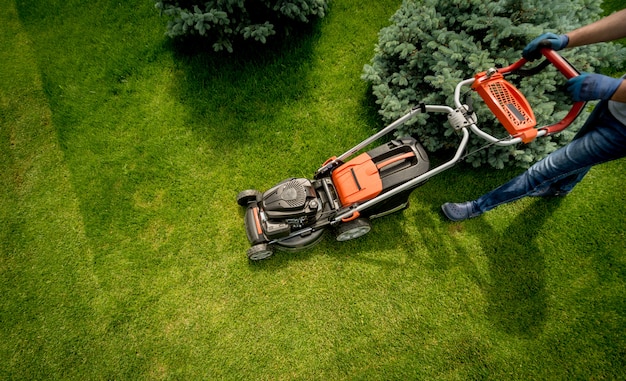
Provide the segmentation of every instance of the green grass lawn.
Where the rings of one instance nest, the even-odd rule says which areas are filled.
[[[358,240],[341,244],[328,237],[311,250],[294,253],[279,252],[267,262],[248,263],[242,210],[234,200],[240,189],[266,189],[287,177],[310,177],[325,159],[345,151],[381,126],[366,84],[360,78],[362,67],[371,59],[379,32],[402,1],[333,0],[327,17],[304,33],[267,52],[244,52],[236,57],[179,52],[164,35],[165,23],[151,1],[5,0],[0,15],[0,272],[0,379],[203,379],[252,380],[563,379],[626,379],[626,228],[623,160],[596,167],[569,197],[557,200],[527,199],[501,207],[477,219],[459,223],[446,222],[438,210],[442,202],[471,199],[509,179],[517,170],[494,171],[461,165],[434,178],[413,193],[409,210],[373,222],[373,232]]]

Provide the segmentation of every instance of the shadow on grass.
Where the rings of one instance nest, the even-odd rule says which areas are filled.
[[[280,39],[272,40],[266,44],[251,42],[238,45],[234,53],[214,52],[207,43],[199,39],[175,40],[167,42],[169,48],[173,50],[180,76],[175,94],[190,112],[189,128],[203,141],[213,144],[245,145],[252,144],[261,132],[270,132],[276,128],[288,128],[288,126],[275,126],[275,116],[287,105],[293,104],[306,95],[309,83],[306,79],[309,72],[313,48],[320,35],[320,20],[306,25],[296,33]]]
[[[547,298],[545,284],[545,261],[544,254],[536,243],[550,217],[560,204],[560,199],[535,199],[512,220],[500,229],[487,222],[483,217],[459,223],[449,222],[440,211],[440,205],[447,201],[457,202],[473,199],[500,184],[520,170],[516,169],[497,171],[482,169],[469,169],[462,165],[446,172],[433,179],[416,195],[431,211],[416,219],[416,228],[420,235],[419,243],[424,246],[430,257],[427,263],[435,270],[446,270],[454,266],[460,266],[474,281],[483,292],[488,302],[486,314],[502,331],[521,337],[534,337],[541,332],[545,323],[547,311]],[[481,257],[486,257],[487,268],[481,270],[473,258],[476,254],[471,251],[474,244]]]
[[[538,199],[521,212],[501,233],[484,223],[479,229],[470,227],[470,231],[479,236],[488,259],[490,282],[480,282],[489,303],[487,314],[503,331],[517,336],[530,338],[535,337],[542,332],[547,316],[548,297],[545,282],[545,256],[536,243],[537,238],[547,227],[546,222],[559,207],[563,199]]]

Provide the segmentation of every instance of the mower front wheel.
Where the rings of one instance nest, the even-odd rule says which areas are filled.
[[[274,251],[273,246],[263,243],[262,244],[258,244],[251,247],[247,250],[247,255],[250,260],[254,261],[258,261],[269,258],[273,255]]]
[[[261,200],[262,196],[261,192],[256,190],[245,190],[240,192],[237,196],[237,202],[239,205],[244,207],[248,205],[249,203],[253,202],[257,202]]]
[[[336,241],[346,241],[358,238],[368,233],[371,229],[371,225],[368,219],[364,218],[357,218],[357,219],[350,221],[344,223],[338,226],[336,230]]]

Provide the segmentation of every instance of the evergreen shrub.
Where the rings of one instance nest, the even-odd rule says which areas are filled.
[[[214,50],[233,52],[233,45],[237,40],[248,39],[264,43],[272,36],[278,34],[287,34],[293,25],[299,23],[307,23],[314,18],[323,18],[327,9],[327,0],[215,0],[211,1],[191,0],[157,0],[155,6],[169,18],[167,25],[167,34],[172,37],[202,36],[211,42]]]
[[[386,123],[397,119],[421,101],[427,104],[444,104],[453,107],[453,91],[457,83],[491,67],[505,67],[521,58],[521,51],[527,43],[544,32],[564,33],[599,19],[602,12],[600,0],[503,0],[495,1],[473,0],[404,0],[399,10],[392,16],[390,25],[379,32],[379,39],[372,62],[364,67],[362,78],[371,84],[372,91],[380,107],[379,112]],[[548,67],[536,75],[518,80],[508,77],[525,94],[537,117],[540,126],[561,120],[573,103],[562,87],[566,79],[552,67]],[[526,167],[568,142],[587,116],[584,112],[572,127],[561,133],[550,137],[537,139],[529,144],[516,147],[501,147],[493,146],[469,156],[466,160],[477,167],[487,163],[498,169],[511,164]],[[458,140],[443,116],[420,114],[404,126],[397,135],[415,135],[430,152],[456,147]],[[626,50],[620,45],[610,42],[560,51],[579,71],[598,71],[606,67],[618,68],[623,66]],[[496,137],[506,137],[507,133],[476,94],[474,104],[481,128]],[[472,138],[468,150],[473,151],[488,143],[480,138]]]

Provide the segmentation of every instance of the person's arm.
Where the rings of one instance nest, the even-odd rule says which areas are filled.
[[[539,49],[542,47],[549,47],[556,51],[568,48],[602,42],[612,41],[621,38],[626,37],[626,9],[614,13],[595,22],[579,28],[566,34],[556,34],[549,32],[545,33],[534,39],[523,49],[522,56],[526,59],[531,61],[540,57]]]
[[[603,42],[611,41],[626,37],[626,8],[585,26],[581,27],[563,35],[559,35],[552,33],[545,33],[531,41],[524,49],[522,53],[523,57],[528,60],[537,59],[540,55],[539,51],[542,46],[550,47],[556,51],[563,49]],[[604,75],[592,73],[580,73],[582,74],[567,81],[568,90],[575,101],[586,101],[599,99],[616,101],[626,103],[626,80],[619,78],[612,78]]]
[[[577,29],[566,34],[569,40],[567,44],[567,48],[588,45],[600,42],[606,42],[615,40],[626,37],[626,9],[623,9],[593,23]],[[617,89],[609,99],[615,101],[626,103],[626,81],[622,80]]]
[[[611,41],[626,37],[626,9],[623,9],[597,21],[577,29],[566,34],[569,40],[566,46],[568,48],[592,44],[600,42],[604,42]]]
[[[614,101],[625,103],[626,103],[626,80],[622,80],[621,84],[613,95],[610,99]]]

